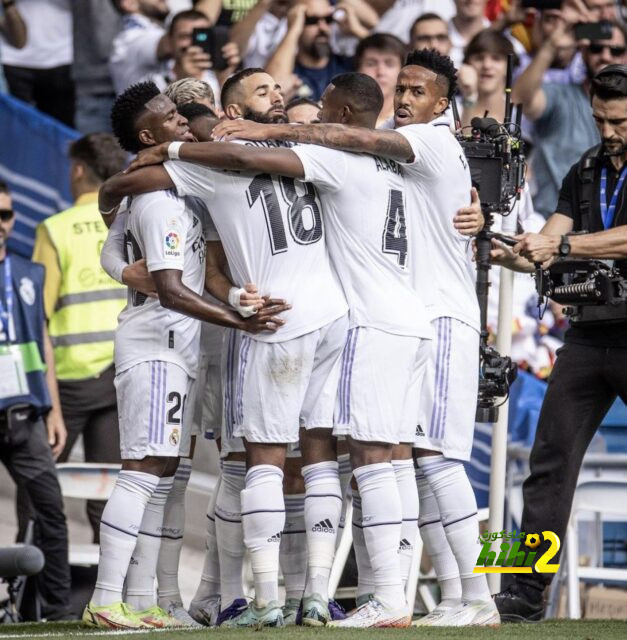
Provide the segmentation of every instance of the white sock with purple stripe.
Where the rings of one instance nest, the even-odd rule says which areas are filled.
[[[328,600],[328,583],[335,552],[335,546],[342,505],[342,498],[337,461],[325,461],[301,467],[305,485],[305,513],[304,517],[307,536],[308,559],[305,592],[306,597],[316,594]]]
[[[286,515],[285,525],[280,546],[280,566],[283,574],[286,593],[286,599],[293,599],[300,600],[303,595],[307,570],[307,540],[305,526],[305,494],[288,494],[284,496]]]
[[[158,605],[167,610],[168,606],[175,604],[182,607],[182,600],[179,587],[178,576],[180,557],[183,544],[183,537],[185,522],[185,495],[191,472],[192,462],[191,458],[181,458],[174,478],[174,482],[167,499],[164,512],[161,543],[159,553],[157,567]]]
[[[122,592],[131,557],[137,542],[138,532],[146,506],[159,481],[159,477],[146,473],[121,470],[118,475],[115,486],[103,512],[100,527],[100,558],[97,579],[91,602],[96,606],[110,605],[122,601]]]
[[[415,540],[418,529],[417,525],[419,509],[418,495],[415,477],[414,464],[412,459],[391,460],[394,471],[402,508],[402,522],[399,549],[399,558],[402,582],[405,589],[409,575],[413,558]]]
[[[245,487],[246,466],[244,461],[224,461],[222,465],[221,482],[216,501],[215,510],[215,528],[218,554],[220,565],[220,581],[221,607],[223,611],[230,606],[234,600],[244,598],[244,594],[242,572],[245,552],[241,510],[241,493]]]
[[[250,554],[255,588],[255,606],[263,609],[270,601],[278,601],[278,582],[280,542],[285,523],[285,508],[283,494],[283,471],[274,465],[263,464],[252,467],[247,472],[245,481],[246,487],[241,493],[242,521],[245,545]]]
[[[430,486],[420,467],[416,472],[416,478],[420,507],[420,513],[418,523],[423,544],[435,571],[441,597],[440,605],[445,608],[460,605],[462,588],[456,559],[446,537],[436,499]]]
[[[439,510],[445,534],[457,562],[462,586],[462,600],[467,603],[476,600],[489,601],[491,597],[485,575],[472,573],[480,550],[478,539],[479,532],[476,499],[462,463],[456,460],[448,459],[441,455],[419,458],[418,462],[434,494]]]
[[[346,511],[347,507],[347,495],[349,488],[350,481],[352,477],[352,467],[349,453],[348,453],[338,455],[338,467],[340,482],[340,486],[342,498],[342,507],[340,517],[340,521],[337,538],[336,539],[336,547],[339,544],[345,524]]]
[[[358,579],[356,596],[358,600],[364,596],[374,594],[375,590],[375,586],[374,577],[365,541],[362,518],[362,507],[361,498],[357,490],[353,490],[352,494],[353,500],[352,525],[353,543],[355,554],[358,573]]]
[[[146,506],[141,522],[137,542],[130,561],[126,579],[126,595],[125,602],[136,610],[141,611],[156,605],[155,585],[157,565],[161,541],[165,505],[170,491],[174,482],[174,476],[160,478],[157,486]]]
[[[402,509],[393,467],[390,463],[376,463],[354,469],[354,475],[357,482],[361,498],[363,534],[373,572],[375,585],[375,598],[386,608],[396,610],[405,607],[406,603],[400,572],[400,565],[398,553],[402,520]]]

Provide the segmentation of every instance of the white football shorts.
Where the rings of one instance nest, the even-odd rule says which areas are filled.
[[[395,335],[372,327],[354,327],[349,332],[342,358],[342,366],[336,408],[334,434],[338,436],[351,436],[354,440],[395,444],[414,441],[419,412],[420,395],[427,364],[431,341],[412,336]]]
[[[246,452],[241,438],[234,435],[238,407],[239,389],[238,384],[241,384],[239,373],[239,355],[242,336],[242,332],[235,329],[228,329],[223,344],[221,363],[221,407],[220,454],[223,459],[230,453],[237,453]]]
[[[236,422],[235,435],[245,437],[247,441],[263,443],[297,443],[299,439],[299,428],[333,428],[333,416],[340,370],[341,355],[347,335],[348,319],[346,315],[316,330],[285,342],[269,343],[257,341],[245,335],[241,336],[238,392],[233,404]]]
[[[479,368],[479,333],[466,323],[450,317],[439,317],[432,322],[437,338],[432,341],[427,372],[420,404],[420,419],[414,443],[414,447],[441,452],[447,458],[469,460],[473,441],[477,400]]]
[[[189,443],[191,432],[191,413],[188,402],[193,379],[178,365],[163,361],[147,361],[138,364],[116,375],[115,380],[119,417],[121,459],[141,459],[147,456],[176,457],[180,455],[180,451],[189,452]]]

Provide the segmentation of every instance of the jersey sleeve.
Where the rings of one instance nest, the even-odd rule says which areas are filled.
[[[310,182],[320,189],[330,191],[338,191],[346,181],[347,173],[347,152],[340,151],[316,145],[297,145],[291,149],[300,159],[304,169],[305,181]]]
[[[106,240],[101,250],[100,263],[105,272],[113,279],[122,284],[122,273],[124,269],[128,264],[125,258],[124,236],[124,232],[128,215],[126,211],[117,214],[115,219],[109,230]]]
[[[188,226],[185,214],[185,206],[183,201],[178,199],[170,192],[163,192],[163,197],[153,197],[142,201],[132,208],[131,218],[136,216],[133,223],[143,243],[146,265],[149,272],[165,269],[184,270],[184,255]]]
[[[175,186],[179,196],[192,196],[205,199],[215,192],[216,172],[209,168],[188,162],[180,161],[167,161],[164,166]]]
[[[442,139],[439,135],[437,128],[431,124],[419,124],[417,125],[409,125],[396,129],[396,132],[402,135],[410,144],[414,157],[411,162],[400,163],[409,168],[411,172],[424,178],[434,177],[440,174],[442,167],[443,160],[442,145]]]

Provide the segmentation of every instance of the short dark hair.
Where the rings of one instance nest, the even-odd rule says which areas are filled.
[[[239,71],[230,76],[225,82],[221,91],[221,103],[223,108],[226,108],[233,93],[244,79],[252,75],[259,73],[267,73],[264,69],[251,67]]]
[[[10,191],[8,186],[6,182],[0,180],[0,193],[4,193],[5,194],[10,195]]]
[[[305,97],[296,97],[289,102],[285,107],[286,112],[287,111],[298,106],[307,105],[315,107],[319,109],[321,104],[309,98]]]
[[[172,35],[176,26],[178,22],[186,20],[190,21],[205,20],[211,22],[206,14],[194,9],[182,11],[174,15],[170,23],[168,30],[168,34]]]
[[[72,142],[69,148],[69,156],[72,160],[80,162],[88,169],[90,180],[95,183],[101,183],[113,175],[123,170],[126,165],[127,155],[120,146],[114,136],[108,133],[93,133],[82,137]]]
[[[357,112],[367,113],[378,116],[383,106],[384,100],[383,93],[377,82],[371,77],[365,74],[357,72],[349,72],[333,77],[330,84],[344,93],[350,102],[352,109]]]
[[[595,96],[602,100],[621,99],[627,97],[627,65],[613,64],[607,66],[596,74],[592,80],[590,90],[591,99]]]
[[[121,7],[121,0],[111,0],[111,2],[114,8],[119,14],[124,15],[126,12],[123,11]]]
[[[121,147],[127,151],[134,153],[138,152],[142,147],[137,135],[135,128],[137,120],[144,112],[146,103],[161,93],[155,83],[149,81],[132,85],[116,98],[111,111],[111,119],[112,129]]]
[[[422,22],[431,21],[436,20],[442,22],[448,28],[446,21],[439,15],[435,13],[431,12],[427,12],[422,14],[416,18],[409,31],[410,38],[416,26]]]
[[[445,94],[450,102],[454,97],[457,86],[457,71],[450,57],[442,55],[436,49],[420,49],[412,52],[408,55],[404,66],[409,66],[413,65],[422,67],[432,71],[437,75],[436,83],[446,86]]]
[[[472,56],[487,53],[506,57],[511,54],[514,56],[514,67],[518,66],[518,59],[511,41],[503,34],[492,29],[486,28],[475,35],[468,44],[465,49],[464,56],[464,62],[467,63]]]
[[[356,66],[360,65],[366,50],[373,49],[396,55],[399,59],[401,67],[407,52],[407,46],[398,38],[392,34],[384,33],[375,33],[361,40],[356,48],[355,57]]]
[[[177,108],[178,113],[184,117],[190,122],[199,117],[208,116],[217,119],[216,114],[209,108],[206,105],[194,102],[190,102],[179,106]]]

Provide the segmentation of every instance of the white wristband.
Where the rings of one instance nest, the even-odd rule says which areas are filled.
[[[176,142],[171,142],[168,147],[168,156],[170,160],[179,160],[179,154],[180,148],[184,142],[178,141]]]
[[[242,288],[233,287],[229,290],[228,299],[229,303],[242,317],[247,318],[257,313],[257,310],[252,306],[244,306],[240,304],[240,299],[242,294],[247,292]]]

